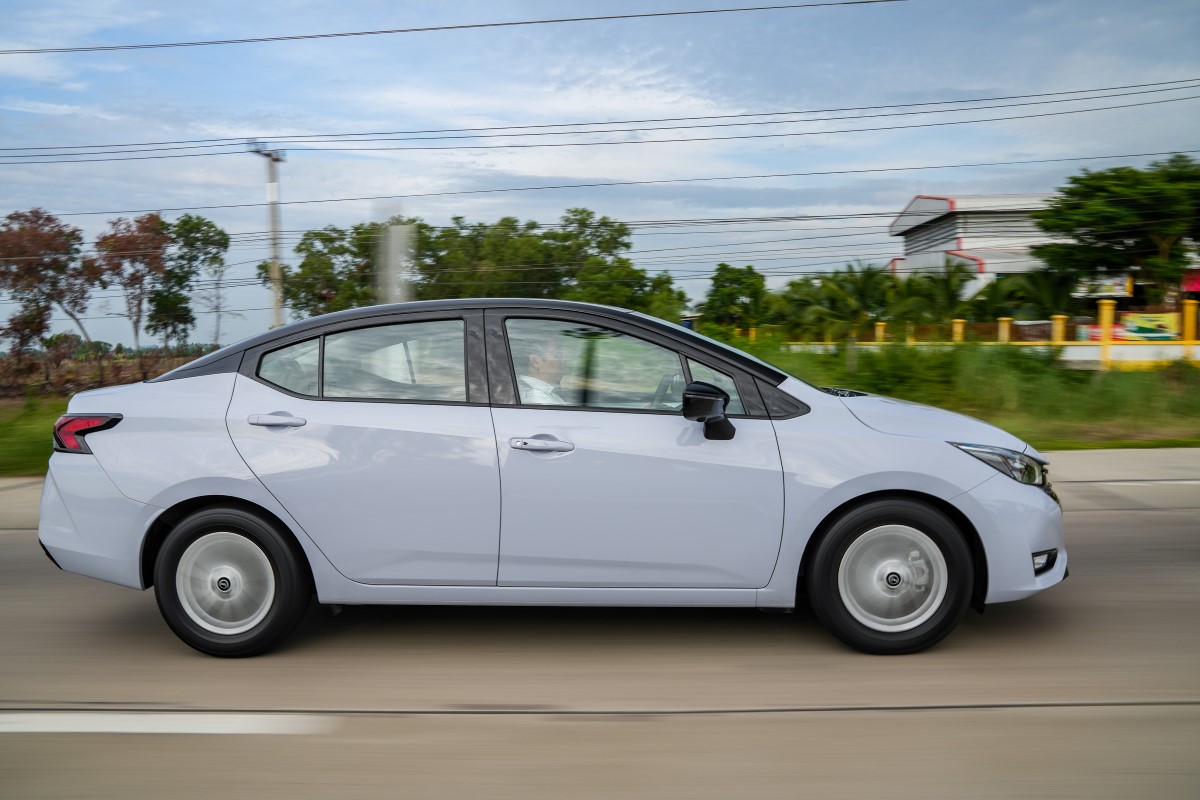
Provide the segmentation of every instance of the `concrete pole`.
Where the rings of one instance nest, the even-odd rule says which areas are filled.
[[[1100,359],[1102,369],[1106,371],[1111,367],[1111,352],[1112,330],[1114,322],[1116,301],[1111,299],[1102,299],[1097,302],[1099,307],[1100,341]]]
[[[1011,341],[1011,324],[1014,318],[1008,317],[1002,317],[998,319],[998,337],[997,341],[1001,343],[1007,343]]]
[[[1065,314],[1051,315],[1052,327],[1051,337],[1052,343],[1057,345],[1065,343],[1066,322],[1068,318]]]
[[[1193,348],[1196,343],[1197,333],[1197,312],[1200,301],[1185,298],[1182,302],[1182,333],[1184,352],[1184,358],[1190,360],[1193,356]]]
[[[267,159],[267,197],[271,235],[271,259],[269,265],[269,275],[273,296],[272,318],[271,327],[276,328],[283,324],[283,306],[282,265],[280,251],[280,222],[279,201],[280,197],[277,164],[286,160],[284,150],[267,150],[263,144],[252,140],[248,145],[251,151],[263,156]]]

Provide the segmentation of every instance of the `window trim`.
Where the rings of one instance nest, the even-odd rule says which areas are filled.
[[[346,320],[313,330],[307,330],[281,340],[277,340],[246,351],[237,373],[283,394],[306,401],[325,402],[390,403],[395,404],[459,406],[488,406],[487,375],[483,337],[483,315],[477,308],[452,312],[448,310],[419,312]],[[324,374],[325,338],[330,335],[383,326],[438,321],[461,321],[463,326],[464,384],[466,400],[436,400],[389,398],[325,397],[324,392]],[[259,374],[263,357],[270,353],[313,339],[319,339],[318,372],[318,396],[297,393],[262,378]]]

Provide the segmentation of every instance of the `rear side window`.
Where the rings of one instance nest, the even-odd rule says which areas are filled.
[[[271,352],[263,356],[258,371],[259,377],[268,382],[293,393],[315,397],[318,393],[318,377],[320,346],[320,339],[312,339]]]
[[[463,319],[405,323],[358,329],[325,336],[323,397],[342,398],[450,402],[465,402],[467,398]]]

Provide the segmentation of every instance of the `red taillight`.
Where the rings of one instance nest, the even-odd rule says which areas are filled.
[[[92,453],[83,438],[85,434],[110,428],[114,426],[122,419],[122,415],[82,415],[68,414],[59,418],[54,427],[54,449],[61,452]]]

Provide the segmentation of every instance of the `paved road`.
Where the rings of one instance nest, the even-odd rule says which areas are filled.
[[[822,632],[805,609],[788,616],[729,610],[632,610],[349,608],[337,618],[315,605],[298,634],[278,654],[230,662],[198,656],[174,639],[159,618],[152,596],[61,573],[40,554],[29,521],[37,483],[0,482],[0,566],[0,797],[679,797],[1032,797],[1195,798],[1200,790],[1200,450],[1054,454],[1055,476],[1067,513],[1072,576],[1064,585],[1029,600],[970,615],[951,638],[927,654],[876,659],[848,651]]]

